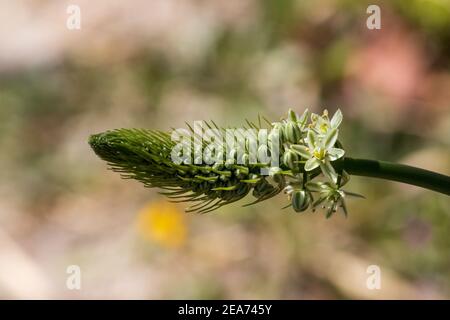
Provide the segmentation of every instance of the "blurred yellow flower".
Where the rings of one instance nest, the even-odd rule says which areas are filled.
[[[180,247],[185,243],[187,235],[187,226],[185,213],[181,211],[173,204],[165,201],[151,202],[141,210],[137,218],[137,224],[138,230],[142,237],[148,240],[168,248],[176,248]]]

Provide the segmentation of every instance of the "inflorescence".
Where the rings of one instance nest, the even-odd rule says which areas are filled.
[[[297,213],[308,210],[324,209],[328,218],[341,207],[344,215],[348,215],[344,199],[348,196],[361,196],[341,189],[349,181],[349,176],[338,163],[343,160],[345,152],[338,140],[339,128],[343,118],[341,111],[337,111],[330,119],[326,110],[320,115],[306,111],[300,116],[290,109],[287,118],[277,122],[271,123],[265,119],[266,125],[262,126],[260,118],[257,124],[247,121],[246,127],[234,131],[230,137],[230,129],[219,128],[214,122],[199,126],[176,130],[171,133],[154,130],[134,129],[121,129],[113,130],[91,136],[89,142],[96,154],[108,163],[112,170],[121,173],[123,178],[131,178],[140,181],[147,187],[162,189],[162,193],[175,202],[193,202],[186,212],[208,212],[241,199],[251,192],[256,199],[247,206],[269,199],[282,192],[287,195],[289,202],[286,207],[292,207]]]

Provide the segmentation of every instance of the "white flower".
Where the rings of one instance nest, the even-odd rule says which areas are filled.
[[[346,217],[347,215],[347,210],[345,202],[345,197],[348,196],[356,197],[360,198],[364,198],[364,196],[354,193],[342,190],[336,184],[328,182],[308,182],[306,185],[306,189],[310,192],[315,192],[319,193],[319,199],[314,202],[312,206],[314,211],[317,207],[322,206],[322,208],[326,209],[326,217],[329,218],[332,214],[336,212],[338,208],[342,208]]]
[[[334,182],[337,183],[337,175],[333,167],[330,162],[340,158],[345,154],[344,150],[334,147],[338,137],[338,132],[337,128],[333,128],[328,131],[326,135],[322,137],[318,136],[313,130],[308,130],[306,141],[308,146],[300,145],[291,145],[291,150],[295,152],[307,160],[304,167],[305,171],[311,171],[320,166],[323,173]]]
[[[337,129],[342,121],[343,117],[342,113],[339,108],[333,116],[331,120],[329,120],[328,113],[327,109],[326,111],[325,109],[322,116],[318,116],[317,114],[313,114],[311,117],[312,122],[311,124],[311,128],[315,131],[318,136],[322,137],[326,135],[329,131],[333,129]]]

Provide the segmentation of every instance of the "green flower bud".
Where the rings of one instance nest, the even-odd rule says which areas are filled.
[[[227,160],[233,159],[234,161],[236,158],[237,152],[238,151],[234,148],[230,150],[228,154]]]
[[[273,136],[274,136],[274,132],[273,134],[272,131],[278,131],[279,139],[280,139],[280,143],[284,142],[286,139],[285,135],[284,134],[284,126],[283,124],[279,122],[276,122],[272,124],[273,126],[271,133],[269,135],[269,140],[270,142]]]
[[[244,155],[243,153],[242,160],[242,164],[244,165],[248,165],[249,163],[249,156],[246,152]]]
[[[311,200],[310,196],[306,191],[302,190],[297,190],[292,193],[292,205],[293,209],[297,212],[302,212],[306,210],[309,207]]]
[[[298,161],[298,155],[290,150],[286,150],[286,151],[283,156],[283,163],[288,167],[291,169],[295,169],[298,168],[298,164],[294,162],[297,161]]]
[[[284,130],[284,134],[286,138],[287,141],[291,143],[297,143],[301,138],[301,131],[297,124],[293,122],[289,122],[285,124]]]
[[[267,163],[270,161],[268,149],[266,145],[260,145],[258,149],[258,158],[259,162],[263,163]]]
[[[297,116],[295,112],[291,109],[289,109],[288,114],[288,116],[291,121],[296,122],[297,120]]]

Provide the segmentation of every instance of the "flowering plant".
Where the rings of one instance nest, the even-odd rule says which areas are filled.
[[[157,188],[173,202],[193,202],[186,212],[209,212],[241,199],[251,192],[256,199],[250,205],[269,199],[282,192],[286,194],[289,201],[287,207],[292,207],[297,212],[302,212],[310,208],[314,211],[318,208],[324,209],[328,218],[340,208],[347,215],[346,205],[344,199],[349,196],[359,197],[363,196],[342,189],[352,175],[358,175],[382,178],[412,184],[450,195],[450,177],[421,169],[408,166],[375,160],[353,159],[347,156],[338,138],[343,115],[338,109],[330,119],[326,109],[321,116],[306,110],[300,116],[290,109],[287,118],[277,122],[267,122],[266,128],[262,126],[260,117],[257,124],[248,121],[246,126],[230,135],[230,129],[221,129],[214,122],[206,123],[206,127],[182,129],[170,133],[155,130],[133,129],[119,129],[93,135],[89,139],[89,143],[98,156],[107,162],[112,169],[122,174],[123,178],[132,178],[142,182],[147,187]],[[225,147],[222,139],[224,132],[227,139]],[[182,140],[179,133],[185,136]]]

